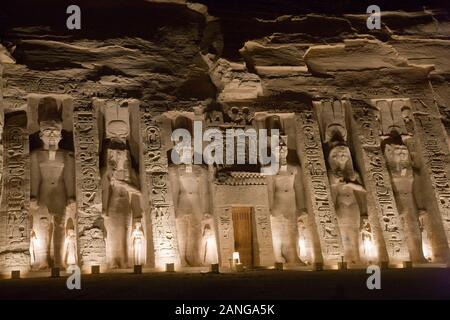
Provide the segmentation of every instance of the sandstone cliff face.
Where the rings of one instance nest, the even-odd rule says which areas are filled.
[[[76,154],[78,194],[90,193],[92,204],[78,195],[78,225],[83,257],[104,255],[99,181],[101,176],[99,151],[103,146],[108,127],[118,123],[127,128],[121,151],[129,147],[133,164],[141,176],[143,194],[160,199],[147,208],[154,242],[155,260],[168,261],[176,251],[174,207],[169,193],[167,152],[173,145],[169,134],[176,128],[188,128],[191,121],[200,119],[209,125],[244,126],[260,121],[261,128],[271,117],[288,124],[289,149],[298,153],[296,166],[301,162],[306,187],[309,191],[308,213],[314,219],[304,223],[312,231],[316,261],[331,251],[333,264],[341,257],[340,240],[328,174],[334,170],[327,157],[331,134],[322,125],[328,121],[341,128],[342,143],[351,145],[346,155],[355,159],[355,170],[361,173],[360,190],[363,184],[371,197],[371,221],[380,245],[380,262],[409,260],[401,235],[400,210],[396,209],[391,176],[398,173],[394,164],[385,164],[384,148],[392,127],[399,131],[411,153],[417,153],[418,171],[426,183],[434,235],[435,261],[448,262],[450,231],[450,186],[447,178],[450,173],[449,140],[443,128],[450,134],[450,57],[450,19],[448,10],[438,1],[426,7],[393,5],[381,1],[381,29],[369,30],[366,24],[365,4],[351,5],[345,1],[324,1],[321,5],[312,0],[299,4],[292,0],[235,2],[160,0],[78,1],[81,11],[81,30],[67,30],[66,23],[68,2],[51,0],[39,1],[18,0],[5,4],[0,13],[0,34],[1,114],[10,117],[5,127],[8,151],[20,144],[23,182],[19,187],[26,208],[28,204],[28,151],[36,149],[38,103],[45,96],[57,96],[53,104],[64,107],[61,125],[75,145],[68,148]],[[1,228],[0,242],[8,242],[4,260],[27,260],[28,246],[15,247],[13,236],[27,238],[28,226],[22,228],[7,241]],[[264,200],[258,213],[261,230],[270,230],[270,211],[264,193],[257,191],[258,197]],[[8,193],[1,227],[18,225],[18,219],[9,215],[16,203],[12,193]],[[261,231],[259,235],[265,244],[264,263],[271,264],[271,233]],[[224,202],[222,207],[214,212],[230,224],[230,210],[225,208],[227,192],[217,192]],[[322,206],[314,193],[321,187],[325,196],[328,216],[322,217],[317,213]],[[232,253],[234,244],[227,235],[226,254],[220,254],[227,260]],[[15,172],[8,170],[3,185],[9,188]],[[15,165],[14,152],[5,152],[7,165]],[[162,218],[165,214],[174,218],[163,227]],[[381,187],[389,191],[387,201],[379,191]],[[335,185],[339,182],[339,172],[335,173]],[[129,114],[120,116],[125,108]],[[20,209],[21,218],[27,211]],[[84,180],[91,182],[86,188]]]
[[[160,101],[165,103],[177,100],[203,99],[215,96],[215,89],[208,75],[206,66],[200,56],[207,18],[196,6],[181,4],[150,3],[145,1],[131,3],[127,8],[124,3],[116,3],[109,8],[87,3],[82,10],[83,24],[81,30],[71,31],[65,28],[65,6],[45,2],[40,7],[25,1],[22,5],[23,10],[34,8],[44,13],[40,19],[36,17],[30,21],[25,17],[9,17],[9,27],[4,33],[2,53],[2,62],[6,65],[2,76],[6,79],[4,97],[16,98],[24,97],[31,92],[53,92],[66,93],[78,98],[101,97],[133,97],[145,101]],[[52,21],[49,17],[54,17],[56,21]],[[15,10],[20,7],[10,7]]]
[[[288,92],[304,92],[314,95],[317,86],[351,86],[354,78],[371,86],[383,86],[387,82],[379,79],[379,73],[395,82],[427,78],[428,72],[439,91],[447,84],[450,62],[448,57],[450,26],[448,13],[437,5],[420,10],[415,7],[387,11],[382,8],[382,29],[368,30],[366,24],[367,15],[361,11],[363,7],[326,3],[309,8],[286,0],[278,4],[267,1],[256,1],[243,5],[241,10],[236,4],[190,3],[183,1],[139,1],[117,2],[101,1],[94,4],[81,0],[82,16],[82,30],[68,30],[65,26],[66,16],[64,3],[43,2],[38,5],[27,0],[6,5],[3,14],[1,60],[4,65],[4,97],[14,101],[33,91],[66,93],[82,97],[131,97],[162,104],[211,98],[223,101],[242,100]],[[444,92],[442,99],[449,99]]]

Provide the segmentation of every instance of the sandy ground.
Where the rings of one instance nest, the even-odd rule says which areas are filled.
[[[225,299],[383,299],[450,299],[450,269],[392,269],[381,271],[381,290],[367,290],[366,281],[369,275],[362,270],[309,272],[301,271],[282,271],[268,270],[237,273],[215,274],[187,273],[146,273],[138,275],[123,273],[92,275],[82,275],[81,290],[68,290],[66,286],[66,277],[57,278],[7,279],[0,280],[0,299],[190,299],[212,299],[216,300]]]

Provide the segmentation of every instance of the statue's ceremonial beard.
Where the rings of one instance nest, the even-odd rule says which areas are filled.
[[[49,159],[50,160],[55,160],[56,152],[58,149],[58,144],[56,143],[52,143],[48,145]]]

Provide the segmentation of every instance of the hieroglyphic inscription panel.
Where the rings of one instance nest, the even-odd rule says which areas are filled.
[[[337,219],[333,202],[331,196],[331,192],[327,174],[327,170],[324,159],[318,124],[312,111],[305,111],[295,115],[297,135],[297,150],[303,170],[305,187],[309,214],[313,215],[317,226],[322,256],[325,263],[334,263],[339,262],[343,253]]]
[[[274,252],[272,240],[272,235],[270,219],[270,211],[269,207],[261,206],[256,206],[254,210],[255,210],[254,215],[256,227],[258,250],[259,251],[257,257],[259,261],[257,261],[257,265],[264,266],[268,266],[274,264]]]
[[[391,263],[398,263],[409,260],[409,255],[405,240],[403,229],[397,209],[389,174],[386,166],[385,159],[380,146],[380,140],[379,136],[380,130],[376,115],[376,111],[367,104],[361,101],[352,101],[351,108],[351,123],[354,134],[354,140],[355,150],[362,160],[360,164],[364,182],[368,191],[368,199],[369,215],[374,212],[376,213],[387,252],[388,258]]]
[[[20,111],[7,114],[5,118],[4,139],[5,160],[3,174],[3,195],[0,216],[0,269],[6,270],[13,269],[28,269],[30,266],[30,233],[31,227],[28,213],[30,192],[29,181],[30,172],[28,136],[26,114]]]
[[[166,263],[174,263],[178,265],[180,262],[176,232],[176,226],[173,202],[168,182],[168,161],[166,153],[163,151],[162,126],[162,122],[152,118],[148,107],[141,107],[140,108],[142,159],[143,159],[145,174],[145,182],[148,187],[149,197],[150,217],[152,225],[152,229],[155,259],[155,266],[159,268],[164,267]]]
[[[441,219],[445,232],[448,244],[450,245],[450,169],[449,156],[443,129],[439,122],[439,119],[428,114],[420,113],[415,113],[415,134],[417,137],[417,143],[420,144],[424,162],[424,169],[428,178],[431,183],[431,189],[434,190],[434,194],[440,214]]]
[[[231,207],[216,207],[214,214],[216,218],[216,222],[218,230],[219,260],[222,267],[230,267],[230,261],[232,257],[234,250],[234,231],[232,218]]]
[[[77,196],[77,209],[78,244],[80,261],[83,267],[88,267],[94,265],[105,265],[106,261],[106,252],[104,234],[104,228],[102,214],[102,201],[100,187],[99,156],[98,158],[99,148],[97,121],[97,112],[95,106],[89,103],[84,103],[75,107],[74,112],[74,123],[75,153],[77,176],[76,174]]]

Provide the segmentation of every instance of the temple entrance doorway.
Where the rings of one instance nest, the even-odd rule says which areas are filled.
[[[239,252],[239,257],[240,261],[244,266],[251,267],[254,265],[253,240],[253,236],[252,227],[253,223],[252,218],[253,216],[252,211],[253,211],[252,207],[232,207],[232,217],[234,232],[234,244],[235,252]]]

